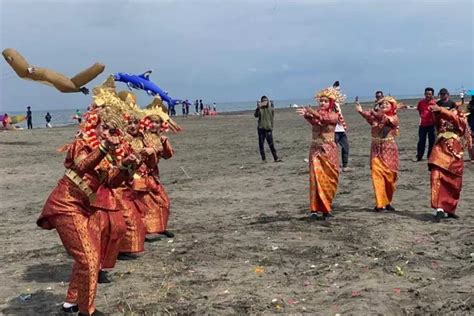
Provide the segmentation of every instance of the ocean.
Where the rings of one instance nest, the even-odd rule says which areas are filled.
[[[76,109],[48,110],[36,110],[32,107],[33,125],[34,128],[45,128],[46,126],[45,116],[48,111],[52,117],[51,123],[53,127],[66,126],[66,125],[77,124],[77,120],[73,119]],[[248,101],[244,102],[216,102],[218,113],[238,112],[240,111],[253,110],[256,106],[256,101]],[[314,104],[314,100],[310,99],[290,99],[286,100],[273,100],[275,108],[287,108],[294,104],[303,105]],[[17,115],[26,115],[26,108],[24,112],[12,111],[7,111],[7,113],[12,116]],[[410,96],[398,96],[397,99],[418,99],[423,97],[421,96]],[[373,100],[373,97],[359,97],[359,102],[369,102]],[[181,105],[177,105],[176,110],[176,115],[179,116],[182,114],[182,110]],[[190,115],[195,114],[194,104],[190,106]],[[26,128],[26,121],[14,125],[21,127]],[[352,103],[355,98],[348,97],[347,102]],[[83,114],[86,110],[86,108],[79,109]],[[211,101],[205,104],[213,105]]]

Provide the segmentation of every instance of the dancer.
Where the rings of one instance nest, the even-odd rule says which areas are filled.
[[[371,163],[371,174],[375,197],[375,206],[374,211],[381,212],[385,210],[391,211],[395,211],[394,207],[391,205],[393,196],[395,192],[399,166],[398,149],[395,138],[399,133],[399,120],[397,116],[397,112],[398,102],[392,97],[383,97],[377,101],[377,110],[363,111],[362,107],[358,101],[356,104],[356,109],[367,121],[371,126],[371,130],[372,138],[370,159]]]
[[[335,129],[336,125],[339,121],[339,116],[335,111],[335,103],[342,105],[344,101],[344,97],[339,90],[333,87],[329,87],[317,93],[315,98],[319,103],[319,109],[313,109],[309,107],[300,108],[296,110],[298,114],[306,119],[312,126],[312,142],[309,155],[310,167],[309,173],[310,177],[310,209],[311,213],[310,218],[320,220],[325,220],[333,216],[331,213],[332,208],[331,204],[337,190],[339,174],[339,163],[337,147],[335,140]]]
[[[173,233],[167,230],[167,226],[170,212],[170,203],[168,195],[161,183],[158,165],[161,158],[168,159],[174,155],[174,151],[169,140],[166,136],[160,134],[167,129],[166,124],[159,115],[149,110],[147,118],[149,121],[144,137],[144,142],[145,148],[142,152],[142,156],[146,165],[147,184],[148,193],[142,201],[147,207],[144,216],[144,222],[147,234],[154,235],[150,237],[147,237],[147,241],[153,241],[161,238],[155,234],[167,236],[169,238],[175,237]]]
[[[435,221],[439,222],[442,219],[446,217],[457,219],[459,216],[455,214],[462,187],[462,181],[464,166],[463,157],[464,151],[463,140],[467,148],[472,151],[472,141],[466,118],[464,113],[458,109],[455,103],[447,101],[445,96],[445,101],[429,107],[434,114],[434,119],[437,132],[437,140],[432,150],[428,164],[431,175],[431,205],[435,212]],[[442,96],[448,94],[442,88]]]
[[[87,122],[81,127],[81,131],[73,142],[65,147],[67,154],[64,164],[66,168],[65,176],[59,181],[57,186],[50,195],[45,204],[37,224],[44,229],[56,229],[67,252],[72,256],[75,261],[65,302],[62,308],[64,312],[71,313],[78,312],[82,315],[105,315],[96,309],[94,302],[96,294],[99,270],[101,265],[103,249],[111,243],[97,233],[97,226],[99,222],[108,222],[108,217],[113,215],[116,205],[116,199],[111,188],[119,186],[128,176],[130,169],[136,159],[132,154],[122,159],[120,164],[113,166],[105,156],[115,158],[119,145],[120,123],[107,114],[107,109],[96,110],[88,114]],[[113,235],[119,235],[120,231]]]
[[[468,111],[468,124],[470,129],[471,137],[471,138],[474,137],[474,94],[471,98],[470,102],[469,102],[467,107]],[[471,161],[471,163],[474,163],[474,148],[471,148],[470,152],[469,150],[469,154]]]
[[[116,190],[121,201],[121,211],[124,218],[127,229],[125,234],[120,242],[118,260],[133,260],[139,258],[136,254],[144,251],[145,231],[145,227],[142,218],[142,214],[147,210],[139,207],[138,198],[140,191],[140,184],[142,180],[140,170],[145,167],[143,163],[140,163],[132,177]],[[139,129],[140,121],[142,115],[138,108],[135,110],[130,110],[125,113],[125,119],[128,124],[125,138],[134,152],[140,154],[144,147],[143,142],[143,131]],[[146,185],[142,185],[146,189]]]
[[[174,155],[174,151],[168,138],[162,134],[170,130],[174,132],[182,130],[167,114],[164,106],[160,97],[156,96],[151,104],[148,105],[144,111],[145,117],[141,123],[143,132],[143,142],[144,148],[140,151],[142,162],[145,165],[140,167],[138,175],[145,181],[137,182],[145,184],[140,186],[136,186],[135,190],[140,189],[142,193],[138,196],[139,207],[143,210],[142,215],[147,235],[146,241],[153,242],[161,239],[162,236],[170,238],[174,237],[173,233],[167,230],[167,226],[170,212],[170,203],[169,198],[160,180],[158,165],[161,158],[168,159]]]

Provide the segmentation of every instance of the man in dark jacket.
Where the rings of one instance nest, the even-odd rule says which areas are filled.
[[[265,139],[266,139],[272,153],[275,162],[281,162],[282,160],[278,158],[275,147],[274,147],[272,131],[273,129],[273,120],[274,114],[273,103],[269,101],[266,96],[262,96],[260,102],[257,102],[257,107],[254,114],[255,117],[258,118],[258,129],[259,149],[261,157],[263,162],[266,162],[266,158],[265,154],[264,145]]]

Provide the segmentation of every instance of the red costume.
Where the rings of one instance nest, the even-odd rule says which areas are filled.
[[[471,140],[467,126],[467,121],[463,113],[456,109],[450,110],[446,108],[441,108],[440,112],[434,112],[435,123],[437,130],[437,140],[429,159],[428,165],[431,172],[431,204],[433,209],[440,209],[449,214],[454,214],[456,210],[459,199],[462,186],[462,179],[464,166],[463,155],[464,154],[463,137],[467,142],[468,148],[472,147]]]
[[[147,133],[145,139],[145,146],[153,148],[155,153],[147,158],[143,167],[140,168],[142,175],[142,182],[146,184],[146,189],[148,194],[144,194],[139,197],[139,203],[142,203],[142,209],[144,209],[143,218],[147,233],[164,233],[167,229],[167,225],[170,212],[170,202],[167,194],[160,180],[158,164],[161,158],[168,159],[172,157],[174,153],[173,149],[167,137]]]
[[[97,288],[98,272],[101,267],[101,261],[106,265],[110,265],[110,260],[107,260],[106,252],[112,250],[115,239],[123,232],[120,218],[116,215],[117,205],[112,188],[118,186],[127,176],[117,168],[100,169],[100,164],[104,162],[105,152],[96,146],[92,146],[81,138],[77,138],[69,147],[65,161],[66,173],[50,195],[45,204],[37,224],[44,229],[56,229],[67,251],[75,260],[67,294],[66,303],[77,304],[81,313],[91,313],[95,310],[94,301]],[[116,220],[107,234],[100,234],[97,228],[99,222],[106,222],[107,217],[111,220]]]
[[[398,148],[394,138],[399,135],[399,120],[396,114],[397,104],[396,100],[390,97],[385,97],[378,102],[380,103],[385,100],[390,103],[390,109],[385,113],[370,111],[365,111],[359,112],[371,126],[371,130],[372,138],[370,160],[371,164],[371,174],[375,198],[376,209],[382,209],[388,206],[392,203],[393,195],[395,193],[399,167],[399,159]]]

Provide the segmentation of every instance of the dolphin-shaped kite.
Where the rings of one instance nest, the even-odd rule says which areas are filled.
[[[136,75],[125,73],[118,73],[114,74],[114,80],[117,81],[124,82],[128,86],[131,91],[132,87],[134,89],[144,90],[147,94],[152,96],[159,95],[163,101],[164,101],[170,106],[172,106],[182,102],[182,100],[177,99],[173,99],[164,91],[149,79],[149,75],[153,72],[150,70],[140,75]]]

